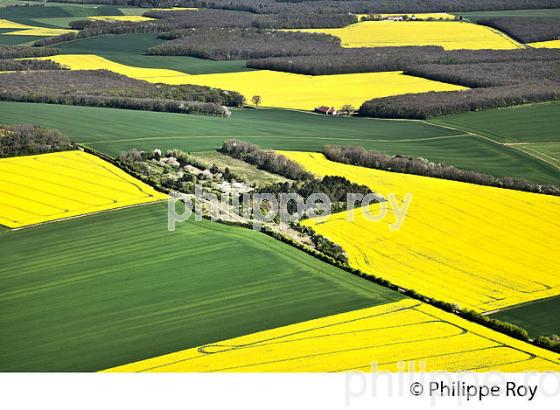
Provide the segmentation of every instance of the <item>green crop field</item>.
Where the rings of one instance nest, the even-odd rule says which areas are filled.
[[[516,324],[526,329],[532,337],[544,335],[560,335],[560,296],[557,297],[540,300],[509,309],[504,310],[491,316],[496,319]]]
[[[264,147],[289,150],[320,151],[325,144],[348,145],[362,145],[366,148],[390,153],[424,157],[436,162],[444,162],[462,168],[475,170],[499,176],[523,177],[545,183],[558,182],[559,172],[544,162],[511,148],[477,137],[464,135],[463,131],[444,128],[423,122],[339,117],[334,118],[285,110],[235,110],[231,118],[222,118],[176,114],[99,108],[1,102],[0,107],[0,123],[11,124],[33,123],[60,130],[77,141],[114,156],[124,151],[134,148],[146,150],[156,148],[164,149],[179,148],[185,151],[211,151],[220,146],[224,139],[233,137],[257,143]]]
[[[476,21],[487,18],[498,17],[513,17],[517,16],[522,17],[560,17],[560,9],[529,9],[525,10],[502,10],[490,11],[468,12],[458,12],[453,14],[466,18],[472,21]]]
[[[275,239],[248,229],[223,225],[208,221],[179,223],[175,232],[167,231],[167,206],[159,203],[14,231],[0,233],[0,339],[0,371],[95,371],[183,349],[302,321],[390,302],[402,298],[399,294],[333,267]]]
[[[9,35],[1,34],[7,32],[16,31],[18,30],[6,29],[2,29],[0,32],[0,45],[6,45],[8,46],[30,44],[37,40],[44,38],[44,37],[33,36],[23,35]]]
[[[107,35],[77,40],[57,45],[63,54],[95,54],[119,63],[129,65],[148,68],[166,68],[190,74],[203,74],[225,72],[251,71],[245,65],[245,60],[220,61],[208,60],[185,56],[151,56],[145,54],[148,48],[161,44],[164,40],[157,39],[157,34],[151,33],[133,33],[135,34]]]
[[[435,123],[460,128],[488,138],[538,158],[547,163],[557,171],[550,175],[555,175],[556,185],[560,179],[560,103],[555,102],[541,104],[529,105],[467,113],[444,117],[431,121]]]

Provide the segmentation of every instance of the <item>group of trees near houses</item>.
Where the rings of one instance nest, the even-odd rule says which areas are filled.
[[[179,85],[175,86],[149,83],[102,70],[82,71],[55,71],[3,73],[0,77],[0,100],[94,106],[156,111],[228,116],[230,111],[224,106],[240,106],[243,102],[243,98],[240,94],[207,87],[188,85]]]
[[[204,28],[200,29],[187,29],[161,34],[160,38],[171,40],[149,49],[147,53],[155,55],[183,55],[216,60],[230,60],[267,57],[273,56],[310,55],[331,53],[341,49],[339,39],[333,36],[322,34],[278,31],[274,30],[235,28]]]
[[[541,185],[517,178],[500,178],[475,171],[464,170],[439,163],[434,163],[422,158],[415,158],[398,155],[392,156],[379,152],[367,150],[360,146],[334,146],[328,145],[324,147],[323,152],[327,159],[334,161],[352,165],[403,173],[439,178],[490,186],[560,196],[560,188],[552,185]]]
[[[224,142],[222,146],[218,151],[222,153],[256,166],[257,168],[277,174],[293,180],[309,180],[313,179],[312,174],[308,173],[302,166],[295,162],[288,159],[284,156],[278,154],[273,151],[261,149],[258,145],[233,139],[229,139]]]
[[[467,1],[461,0],[60,0],[66,3],[86,3],[120,5],[147,7],[201,7],[248,11],[254,13],[278,13],[290,11],[294,12],[339,13],[412,13],[449,11],[447,12],[499,10],[554,8],[560,8],[560,0],[471,0]]]
[[[560,39],[560,18],[554,17],[521,17],[516,16],[512,17],[498,17],[479,20],[479,24],[485,25],[499,30],[507,34],[518,41],[525,43],[539,42],[543,41]]]
[[[57,130],[43,128],[43,127],[27,125],[5,126],[0,126],[0,158],[6,157],[17,156],[41,154],[52,152],[72,150],[76,148],[75,144]]]

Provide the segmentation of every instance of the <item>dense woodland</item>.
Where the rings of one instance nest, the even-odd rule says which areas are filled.
[[[479,20],[478,23],[495,28],[507,34],[517,40],[524,43],[528,43],[560,39],[560,18],[549,17],[545,18],[541,17],[497,17],[495,18]]]
[[[525,180],[516,178],[499,178],[478,172],[459,169],[445,164],[434,163],[422,158],[415,158],[400,156],[390,156],[380,152],[369,151],[360,146],[346,147],[328,145],[322,151],[329,160],[364,167],[404,173],[479,184],[483,185],[556,195],[560,195],[560,188],[555,186],[545,186],[529,182]]]
[[[560,60],[554,60],[552,61],[541,61],[537,64],[534,62],[510,62],[449,65],[436,64],[420,65],[415,68],[405,70],[406,74],[449,83],[457,84],[473,88],[498,86],[519,84],[521,86],[526,84],[557,82],[560,86]]]
[[[556,60],[560,62],[560,49],[527,49],[505,50],[461,50],[445,51],[439,46],[410,46],[405,47],[350,48],[346,49],[342,48],[332,54],[306,56],[274,57],[259,59],[251,59],[247,62],[247,66],[253,68],[288,72],[311,75],[341,74],[365,72],[376,72],[402,70],[411,70],[423,64],[440,64],[444,65],[509,62],[536,62]]]
[[[71,150],[78,148],[75,144],[57,130],[43,128],[38,126],[24,125],[8,126],[2,125],[0,128],[0,158],[6,157],[28,155],[42,154],[52,152]]]
[[[130,78],[104,70],[93,70],[91,71],[73,71],[25,72],[7,73],[0,75],[0,100],[53,103],[73,105],[82,105],[157,111],[215,115],[224,116],[229,115],[229,110],[223,106],[238,106],[242,104],[243,99],[237,92],[229,92],[202,86],[182,85],[173,86],[160,84],[153,84]]]
[[[326,13],[333,12],[344,13],[348,12],[359,13],[411,13],[449,11],[469,11],[560,8],[560,0],[416,0],[280,0],[61,0],[56,2],[71,3],[84,3],[137,6],[144,7],[202,7],[249,11],[255,13],[279,13],[288,11],[309,12],[321,12]]]
[[[409,94],[375,99],[364,102],[360,108],[359,115],[371,117],[391,118],[426,119],[439,116],[492,108],[501,108],[516,105],[549,101],[560,101],[560,87],[558,83],[544,83],[540,84],[532,83],[530,84],[473,89],[464,91],[434,92],[415,94]]]
[[[324,54],[340,50],[340,39],[330,35],[295,32],[288,32],[259,29],[219,28],[205,29],[190,29],[161,34],[160,38],[175,40],[165,42],[148,50],[148,54],[159,55],[183,55],[216,60],[231,60],[277,56]]]

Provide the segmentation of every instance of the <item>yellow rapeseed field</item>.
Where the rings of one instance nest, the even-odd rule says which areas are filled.
[[[528,44],[528,45],[535,48],[560,48],[560,40],[552,40],[548,41],[531,43]]]
[[[4,19],[0,19],[0,29],[13,29],[17,31],[2,33],[2,35],[14,35],[37,36],[44,36],[48,37],[63,34],[70,32],[74,32],[76,30],[65,29],[47,28],[34,26],[12,22]]]
[[[90,19],[94,20],[111,21],[117,21],[136,22],[140,22],[154,20],[156,19],[148,17],[143,16],[131,15],[120,15],[118,16],[91,16],[87,18]]]
[[[298,31],[324,33],[333,35],[340,38],[342,46],[351,48],[358,47],[414,46],[442,46],[445,50],[468,49],[514,49],[523,47],[504,34],[488,27],[469,23],[452,21],[444,22],[433,21],[428,22],[388,21],[365,21],[342,28],[322,29],[306,29]]]
[[[166,199],[166,195],[160,193],[121,170],[96,156],[79,151],[69,151],[56,153],[0,159],[0,224],[14,228],[116,208]]]
[[[243,72],[191,75],[172,70],[134,67],[116,63],[95,55],[58,55],[42,58],[55,61],[74,70],[95,69],[105,69],[134,78],[154,83],[161,83],[174,85],[183,84],[193,84],[237,91],[244,95],[248,101],[255,95],[262,96],[262,106],[309,110],[322,105],[339,107],[345,104],[351,104],[358,107],[365,101],[369,99],[401,94],[434,91],[443,91],[464,90],[465,87],[405,75],[400,72],[389,72],[312,76],[264,70]]]
[[[169,354],[109,369],[110,372],[309,372],[370,371],[374,369],[388,371],[531,371],[560,370],[558,355],[514,339],[412,299],[406,299],[398,302],[336,315],[274,329]]]
[[[395,193],[400,205],[407,192],[413,195],[404,221],[399,230],[390,230],[388,226],[396,221],[390,206],[386,218],[377,222],[369,220],[363,209],[356,210],[354,220],[349,220],[347,211],[329,217],[307,220],[306,224],[343,247],[349,256],[349,263],[354,267],[439,300],[451,302],[483,312],[560,294],[560,261],[557,256],[560,252],[560,198],[440,179],[363,168],[329,161],[320,153],[282,152],[289,158],[298,162],[315,175],[341,175],[356,183],[365,185],[388,198],[388,194]],[[372,214],[378,214],[384,205],[374,204],[368,208]]]

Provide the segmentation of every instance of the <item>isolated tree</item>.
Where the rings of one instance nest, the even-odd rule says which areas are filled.
[[[262,100],[261,96],[257,95],[256,95],[251,98],[252,103],[254,104],[257,109],[258,107]]]
[[[341,107],[340,111],[346,115],[349,115],[355,111],[357,109],[350,104],[346,104]]]

